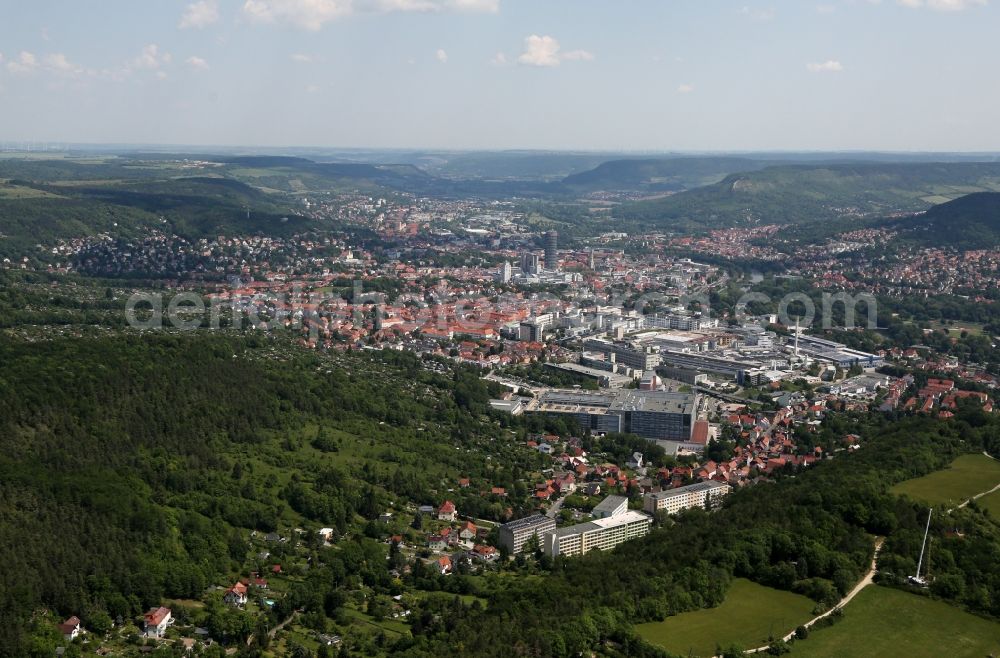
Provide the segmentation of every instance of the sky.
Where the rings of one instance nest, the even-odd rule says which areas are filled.
[[[1000,151],[1000,0],[454,0],[0,0],[0,142],[460,149],[546,149],[636,151],[843,150],[942,151]]]

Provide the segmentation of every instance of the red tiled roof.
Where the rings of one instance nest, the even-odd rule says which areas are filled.
[[[147,625],[154,626],[158,626],[170,613],[169,609],[161,606],[145,613],[144,618]]]

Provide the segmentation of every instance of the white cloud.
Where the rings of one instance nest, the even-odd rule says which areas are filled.
[[[835,13],[837,9],[835,5],[827,4],[816,5],[816,11],[821,14],[830,14]]]
[[[694,86],[690,84],[682,84],[677,87],[677,92],[682,94],[686,94],[690,93],[694,91]]]
[[[897,4],[910,8],[921,8],[925,7],[933,10],[942,11],[960,11],[975,6],[986,6],[989,0],[897,0]]]
[[[93,75],[95,72],[73,62],[65,55],[61,53],[52,53],[40,56],[28,51],[21,51],[16,57],[6,62],[6,69],[13,74],[27,75],[39,72],[74,77],[89,74]],[[4,62],[4,57],[0,53],[0,63]]]
[[[507,56],[502,52],[498,52],[490,59],[490,63],[496,66],[503,66],[507,64]]]
[[[60,73],[71,74],[80,74],[84,72],[83,68],[69,61],[67,57],[61,53],[48,54],[44,59],[44,65],[49,69]]]
[[[447,63],[448,59],[448,53],[443,49],[438,49],[435,54],[436,59],[441,63]]]
[[[546,67],[558,66],[560,62],[558,54],[560,47],[557,40],[550,36],[531,35],[525,39],[525,50],[518,58],[519,63],[527,65]]]
[[[738,13],[758,21],[771,21],[775,16],[775,10],[773,7],[763,8],[752,8],[749,6],[742,6]]]
[[[436,3],[430,0],[371,0],[368,9],[380,12],[432,12],[440,10],[440,6]],[[363,5],[352,9],[364,9],[367,8]]]
[[[458,11],[493,13],[499,13],[500,0],[451,0],[445,4]]]
[[[352,0],[353,8],[358,11],[398,12],[439,12],[450,11],[474,13],[498,13],[500,0]]]
[[[466,12],[495,13],[499,11],[500,0],[244,0],[243,12],[250,20],[260,23],[282,23],[313,31],[319,30],[327,23],[354,13],[432,12]]]
[[[313,84],[309,85],[305,88],[305,92],[312,94],[319,92],[321,88],[317,85]]]
[[[155,70],[166,64],[170,63],[172,57],[168,52],[161,53],[157,44],[148,44],[143,49],[141,54],[130,62],[128,66],[129,70]]]
[[[313,31],[321,29],[325,23],[348,14],[351,10],[351,0],[246,0],[243,7],[244,14],[254,21],[264,23],[286,23],[294,26]]]
[[[38,59],[33,53],[26,51],[21,51],[17,56],[6,64],[7,69],[12,73],[19,74],[25,74],[33,72],[38,66]]]
[[[200,57],[196,56],[191,56],[185,60],[185,63],[192,68],[198,70],[207,70],[210,68],[208,62],[204,59]]]
[[[216,0],[200,0],[187,6],[178,24],[178,28],[183,29],[202,29],[212,24],[216,23],[219,19],[219,12]]]
[[[827,60],[827,61],[816,63],[808,63],[806,66],[807,70],[814,73],[833,72],[843,72],[843,65],[838,60]]]
[[[525,50],[518,58],[518,62],[525,65],[544,67],[552,67],[557,66],[563,61],[593,61],[594,55],[586,50],[576,50],[562,53],[559,42],[554,38],[548,35],[541,36],[537,35],[530,35],[525,40]]]
[[[568,61],[592,61],[595,59],[593,54],[584,50],[572,50],[561,55],[561,59]]]
[[[310,55],[302,53],[296,53],[291,55],[291,60],[297,63],[312,63],[315,59]]]

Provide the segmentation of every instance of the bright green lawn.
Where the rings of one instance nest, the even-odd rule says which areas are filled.
[[[845,607],[843,619],[830,627],[813,631],[807,640],[794,642],[791,655],[795,658],[852,658],[858,656],[878,656],[882,658],[935,658],[941,656],[952,658],[979,658],[1000,652],[1000,624],[977,617],[945,603],[898,590],[870,585]]]
[[[892,487],[892,493],[904,494],[915,500],[920,500],[930,505],[952,507],[981,492],[989,490],[1000,483],[1000,462],[981,454],[964,455],[956,459],[947,469],[935,472],[923,477],[905,481]]]
[[[724,602],[716,608],[694,611],[670,617],[661,622],[644,623],[636,627],[637,632],[646,640],[676,654],[706,657],[714,655],[717,645],[724,647],[737,644],[745,648],[753,648],[767,644],[769,636],[780,637],[812,618],[813,601],[800,595],[765,587],[744,579],[735,579]]]

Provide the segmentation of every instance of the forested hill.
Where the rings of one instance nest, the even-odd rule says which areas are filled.
[[[478,377],[444,377],[421,370],[417,357],[400,353],[321,360],[262,337],[248,339],[186,335],[53,340],[33,343],[0,338],[0,564],[0,656],[29,656],[28,621],[40,607],[89,620],[103,614],[128,620],[166,597],[199,598],[210,587],[246,570],[250,530],[269,532],[304,524],[332,526],[341,534],[375,518],[394,497],[440,503],[432,492],[445,476],[453,480],[459,472],[485,478],[485,465],[471,464],[455,446],[466,445],[477,454],[484,452],[480,420],[490,394]],[[459,503],[483,517],[498,513],[477,497]],[[508,468],[533,467],[514,455],[504,461]],[[493,479],[504,482],[503,470],[491,472]]]
[[[785,479],[739,491],[717,512],[690,511],[672,525],[616,550],[541,566],[541,575],[507,574],[488,592],[470,576],[435,576],[416,562],[402,585],[391,576],[384,545],[366,537],[367,528],[390,503],[441,502],[441,495],[455,496],[464,512],[488,519],[499,513],[477,491],[445,493],[439,487],[461,475],[506,484],[541,467],[537,452],[520,453],[504,428],[488,418],[487,386],[470,371],[443,375],[423,369],[418,356],[394,352],[330,357],[303,353],[275,339],[188,335],[28,341],[0,340],[0,587],[0,655],[52,655],[48,645],[33,645],[32,613],[42,607],[85,620],[131,618],[165,598],[194,598],[248,570],[248,532],[331,525],[341,538],[334,548],[315,547],[315,564],[269,616],[272,624],[298,608],[323,620],[358,591],[359,583],[383,596],[401,588],[477,592],[489,606],[446,605],[432,598],[417,607],[408,633],[388,640],[384,653],[425,657],[451,653],[486,656],[537,655],[566,657],[598,650],[610,656],[663,656],[633,635],[632,624],[720,603],[734,575],[802,593],[826,605],[851,587],[870,560],[873,534],[889,536],[882,569],[889,582],[911,572],[926,510],[888,493],[890,484],[943,467],[958,453],[998,449],[999,421],[977,409],[963,409],[949,422],[916,417],[891,423],[879,416],[831,417],[815,440],[829,442],[853,431],[864,435],[864,448]],[[1000,561],[982,558],[1000,541],[998,526],[969,509],[934,532],[961,527],[965,540],[947,544],[955,563],[937,563],[938,580],[953,586],[938,594],[985,614],[1000,615]]]
[[[881,216],[893,213],[919,211],[973,192],[1000,191],[1000,163],[933,163],[903,164],[878,164],[800,165],[772,167],[756,171],[733,174],[716,184],[683,192],[661,199],[626,204],[615,210],[616,217],[667,230],[696,230],[753,224],[794,224],[825,221],[846,217]]]
[[[732,173],[753,171],[774,164],[767,161],[733,157],[690,157],[655,159],[624,159],[605,162],[592,169],[566,177],[561,184],[575,191],[608,190],[637,190],[652,193],[664,191],[677,191],[715,183]]]
[[[291,204],[236,180],[205,176],[187,176],[170,179],[128,180],[114,182],[78,181],[70,184],[14,179],[0,185],[0,256],[15,256],[27,253],[37,253],[37,244],[49,246],[59,240],[85,237],[103,233],[126,237],[154,229],[192,239],[227,234],[262,234],[282,236],[307,231],[316,224],[297,214]]]
[[[920,216],[895,220],[888,225],[904,230],[903,237],[929,247],[953,247],[961,250],[988,249],[1000,246],[1000,192],[983,192],[970,194],[932,208]]]

